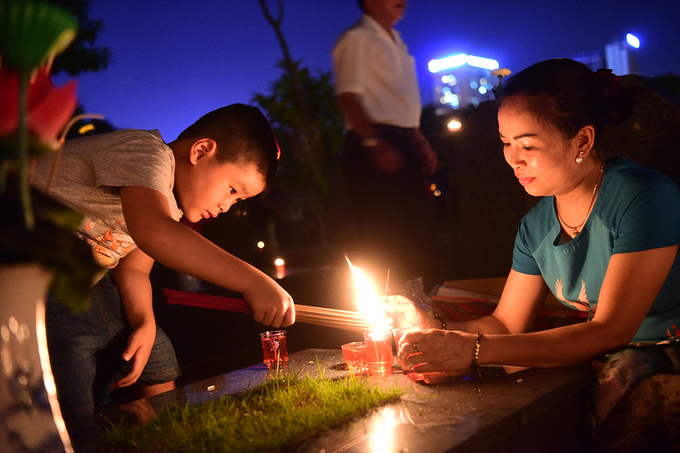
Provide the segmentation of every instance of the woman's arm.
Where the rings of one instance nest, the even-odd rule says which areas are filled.
[[[491,315],[463,323],[451,323],[447,326],[448,330],[461,330],[466,332],[488,334],[501,334],[526,332],[530,329],[536,317],[548,294],[548,289],[541,275],[532,275],[524,274],[511,270],[507,279],[497,307]]]
[[[491,315],[464,322],[448,322],[447,331],[439,330],[432,330],[432,324],[437,322],[412,304],[408,304],[411,309],[406,315],[406,319],[416,326],[426,330],[408,333],[402,336],[399,344],[398,359],[409,368],[418,365],[418,372],[439,371],[446,371],[452,374],[460,374],[470,369],[477,333],[502,337],[527,331],[531,326],[547,295],[548,290],[541,276],[524,274],[511,270],[508,277],[497,307]],[[414,342],[419,345],[420,354],[414,355]]]
[[[484,339],[485,343],[480,354],[480,363],[499,363],[522,366],[543,367],[570,365],[586,362],[598,354],[630,342],[647,314],[658,294],[669,272],[677,254],[678,245],[637,252],[612,255],[600,292],[597,308],[592,321],[523,335],[490,336]]]
[[[522,310],[528,307],[506,297],[505,289],[498,308],[492,316],[500,321],[512,333],[502,334],[484,333],[478,359],[478,364],[494,364],[536,367],[566,366],[586,362],[598,354],[628,343],[634,336],[652,305],[670,270],[678,250],[678,245],[637,252],[612,255],[601,289],[596,312],[592,321],[537,332],[523,333],[518,329],[528,325],[529,319],[514,314],[515,310]],[[475,336],[468,333],[439,331],[432,335],[424,335],[418,332],[405,335],[401,339],[406,343],[418,342],[420,350],[425,352],[420,356],[412,355],[406,363],[411,366],[420,363],[425,363],[418,371],[459,370],[466,369],[471,364]],[[400,352],[400,359],[404,360],[410,352],[407,344]],[[509,279],[509,284],[519,283],[526,279],[523,275],[517,279]],[[507,289],[513,293],[522,288]],[[448,354],[442,355],[441,350],[447,350]]]
[[[492,334],[520,333],[529,329],[535,318],[548,293],[548,289],[540,275],[527,275],[511,270],[496,309],[491,315],[468,321],[456,322],[447,321],[447,330],[475,333]],[[385,311],[399,314],[398,320],[403,320],[411,326],[421,329],[439,329],[441,325],[440,321],[434,319],[414,304],[404,296],[387,296],[383,297]],[[400,324],[396,327],[408,327]]]

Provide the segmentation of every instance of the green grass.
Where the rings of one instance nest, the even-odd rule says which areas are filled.
[[[143,427],[126,426],[122,423],[111,427],[105,434],[104,444],[106,452],[240,452],[264,452],[289,445],[398,397],[402,392],[394,385],[389,386],[349,375],[339,380],[306,377],[286,376],[272,380],[262,386],[239,395],[227,396],[197,405],[178,407],[162,413]]]

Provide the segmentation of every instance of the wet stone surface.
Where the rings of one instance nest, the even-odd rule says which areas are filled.
[[[530,369],[508,373],[503,368],[486,368],[480,379],[472,380],[468,377],[454,377],[435,385],[411,382],[401,371],[399,365],[395,364],[391,375],[384,377],[362,377],[379,383],[399,385],[404,391],[399,401],[388,404],[308,439],[286,451],[303,452],[372,452],[376,451],[413,452],[558,451],[585,451],[585,409],[590,373],[587,366],[546,369]],[[272,372],[263,363],[185,386],[146,400],[159,412],[177,403],[195,404],[222,396],[241,392],[262,384]],[[344,377],[347,373],[341,350],[309,349],[291,354],[286,373],[317,376],[321,373],[329,379]],[[121,409],[113,409],[106,414],[110,419],[120,415]]]

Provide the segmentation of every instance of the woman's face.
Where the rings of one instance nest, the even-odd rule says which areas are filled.
[[[503,145],[505,159],[512,168],[519,182],[531,196],[565,195],[575,189],[578,184],[578,164],[574,162],[578,153],[573,140],[568,140],[554,127],[546,122],[542,122],[526,108],[526,101],[522,98],[510,98],[503,101],[498,113],[499,132]]]

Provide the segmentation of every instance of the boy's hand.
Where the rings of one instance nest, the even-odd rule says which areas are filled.
[[[127,387],[135,383],[139,378],[149,358],[155,340],[156,332],[156,328],[155,324],[147,324],[142,325],[140,328],[134,330],[128,339],[128,345],[122,356],[123,360],[128,361],[132,360],[132,369],[129,374],[116,382],[112,383],[112,387],[116,388]]]
[[[253,312],[253,317],[255,321],[269,326],[278,327],[284,327],[292,325],[295,321],[295,309],[292,297],[280,286],[271,278],[264,276],[261,283],[252,286],[252,288],[243,292],[243,296],[250,305]]]

